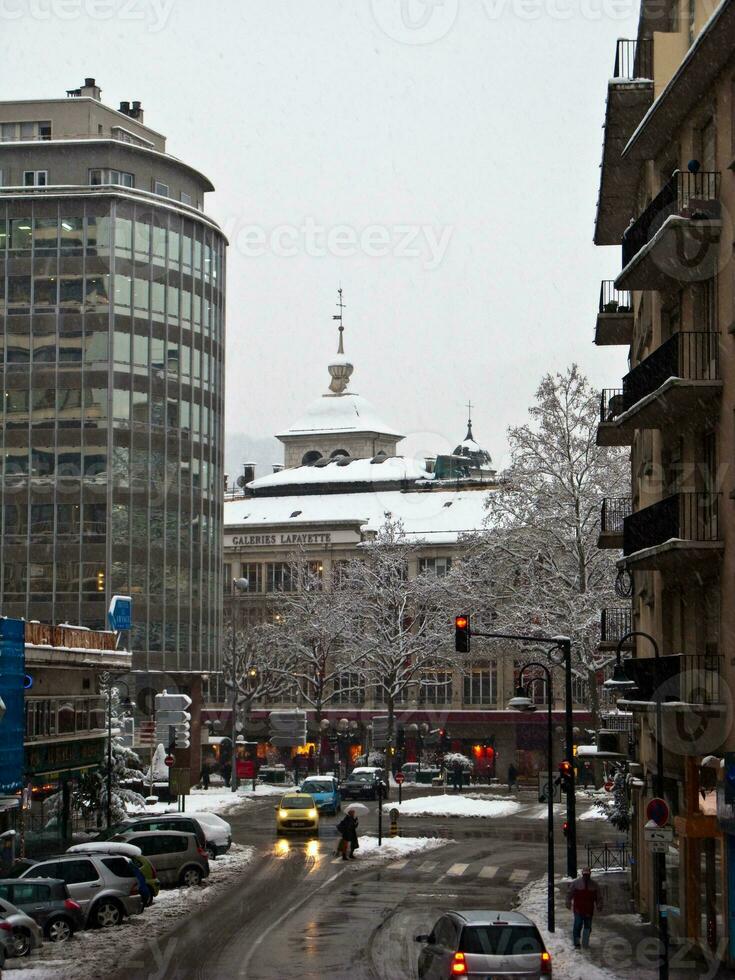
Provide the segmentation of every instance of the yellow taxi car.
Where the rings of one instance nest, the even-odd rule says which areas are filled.
[[[276,809],[276,828],[278,833],[285,833],[291,831],[318,831],[319,823],[319,817],[317,805],[312,795],[295,791],[284,795]]]

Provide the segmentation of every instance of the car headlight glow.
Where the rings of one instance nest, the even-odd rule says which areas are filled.
[[[284,819],[288,817],[288,812],[286,809],[280,808],[278,812],[278,814],[279,818]]]
[[[311,819],[315,819],[317,815],[317,810],[315,809],[310,809],[307,814],[308,818]]]

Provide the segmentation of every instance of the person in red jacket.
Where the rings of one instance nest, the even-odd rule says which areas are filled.
[[[580,948],[580,937],[582,948],[588,948],[593,916],[595,909],[601,910],[601,897],[599,887],[596,882],[592,880],[590,867],[584,867],[581,877],[572,882],[569,888],[567,896],[567,908],[571,908],[574,914],[573,935],[574,948]]]

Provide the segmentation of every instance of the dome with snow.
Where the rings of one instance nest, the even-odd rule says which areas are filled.
[[[492,459],[488,451],[480,446],[474,438],[472,430],[472,420],[469,418],[468,423],[467,433],[464,440],[455,448],[453,455],[463,457],[469,460],[474,468],[484,471],[492,470]]]

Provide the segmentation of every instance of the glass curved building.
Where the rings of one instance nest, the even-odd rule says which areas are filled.
[[[214,188],[203,174],[166,153],[164,137],[144,125],[140,105],[123,103],[117,111],[103,105],[93,78],[58,101],[0,103],[0,366],[2,385],[0,612],[5,615],[103,628],[110,597],[117,592],[134,596],[130,644],[135,668],[178,671],[215,669],[221,618],[224,342],[225,324],[225,237],[202,210],[204,194]]]

